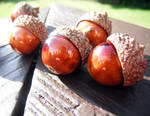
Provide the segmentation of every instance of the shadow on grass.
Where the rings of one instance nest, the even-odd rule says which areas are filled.
[[[141,9],[150,9],[150,1],[148,0],[136,0],[138,1],[132,0],[123,0],[125,1],[117,0],[94,0],[103,4],[109,4],[114,8],[118,9],[123,8],[125,8],[138,9],[136,8]]]

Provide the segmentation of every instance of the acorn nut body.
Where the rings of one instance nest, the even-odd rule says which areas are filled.
[[[77,20],[76,28],[85,34],[89,40],[92,46],[94,47],[100,43],[105,42],[107,38],[111,33],[112,27],[111,22],[108,17],[106,11],[105,13],[101,13],[92,12],[88,13],[87,13],[79,18],[78,22]]]
[[[56,74],[62,75],[71,73],[72,72],[79,66],[83,64],[87,59],[89,53],[92,48],[88,40],[81,32],[74,29],[72,29],[69,27],[61,27],[63,28],[58,28],[53,32],[51,34],[45,42],[42,48],[42,60],[45,66],[52,72]]]
[[[9,43],[13,49],[17,51],[18,53],[23,54],[31,54],[37,47],[40,43],[41,42],[42,42],[46,39],[47,35],[46,29],[43,23],[37,18],[32,16],[26,15],[22,15],[18,17],[14,22],[11,33],[10,34]]]
[[[88,63],[88,69],[92,77],[98,82],[104,85],[113,86],[121,84],[123,84],[123,86],[129,86],[134,84],[142,79],[145,71],[146,69],[146,64],[147,64],[146,60],[143,55],[144,47],[143,45],[136,43],[135,39],[131,37],[127,34],[115,33],[108,37],[107,42],[100,44],[93,49],[89,56]]]
[[[27,3],[25,2],[21,2],[17,3],[15,7],[11,13],[10,17],[13,23],[14,21],[18,16],[23,15],[30,15],[36,17],[38,17],[39,9],[39,7],[33,7]]]

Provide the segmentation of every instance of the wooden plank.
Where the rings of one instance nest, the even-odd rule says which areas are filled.
[[[112,116],[115,115],[111,113],[106,110],[103,110],[101,107],[99,108],[93,105],[92,105],[73,92],[66,86],[68,84],[63,83],[63,82],[60,77],[49,73],[45,67],[43,65],[40,58],[39,58],[37,67],[36,68],[34,72],[33,80],[32,81],[32,85],[27,99],[24,116],[28,116],[32,114],[34,115],[45,116],[55,116],[53,115],[60,116],[96,116],[107,115]]]
[[[28,93],[30,89],[32,78],[35,67],[37,61],[36,61],[38,57],[39,53],[39,51],[40,45],[38,49],[37,47],[37,49],[34,53],[33,55],[33,59],[31,64],[29,68],[28,67],[28,72],[25,77],[25,82],[24,80],[23,85],[19,93],[19,97],[13,112],[12,115],[17,116],[17,115],[22,116],[24,112],[25,103],[27,98]],[[45,23],[47,17],[48,11],[49,13],[49,9],[48,7],[46,8],[41,8],[40,10],[39,17],[42,22]]]
[[[27,93],[29,90],[30,84],[32,77],[32,73],[34,69],[35,65],[35,60],[36,52],[33,53],[33,54],[25,56],[26,55],[21,55],[17,53],[10,47],[9,42],[9,30],[10,25],[8,26],[6,25],[10,24],[10,20],[6,19],[1,22],[0,20],[0,24],[2,24],[5,26],[1,26],[0,30],[4,30],[2,32],[2,37],[0,41],[0,95],[1,93],[0,100],[0,113],[2,116],[6,116],[15,115],[15,116],[23,114],[24,106],[27,94]],[[46,9],[44,9],[40,10],[40,14],[42,14],[42,16],[40,16],[40,19],[44,22],[48,12],[48,8]],[[4,27],[6,26],[7,28]]]
[[[31,103],[43,104],[41,108],[45,109],[47,103],[49,103],[50,99],[50,98],[44,96],[44,93],[40,93],[40,89],[44,89],[49,95],[48,87],[40,85],[40,87],[36,86],[39,81],[38,79],[41,79],[41,81],[45,81],[48,83],[45,78],[46,77],[50,79],[53,78],[57,79],[57,82],[61,82],[65,86],[85,100],[97,106],[101,109],[102,114],[101,112],[99,115],[111,115],[113,114],[123,116],[131,115],[134,116],[149,116],[150,114],[149,107],[150,109],[150,104],[149,100],[150,96],[149,90],[150,92],[150,80],[149,82],[150,74],[150,46],[149,48],[150,41],[149,36],[150,38],[150,30],[134,25],[116,20],[115,19],[111,19],[113,24],[113,32],[126,32],[132,35],[136,38],[136,40],[143,43],[146,47],[146,49],[144,53],[148,61],[148,67],[143,80],[140,82],[130,87],[126,87],[126,88],[120,86],[114,87],[106,87],[99,84],[93,80],[89,74],[87,68],[87,64],[83,67],[79,68],[74,72],[71,74],[63,76],[56,76],[50,73],[47,69],[43,64],[41,60],[41,56],[39,56],[38,62],[34,73],[33,80],[31,88],[26,105],[26,110],[25,115],[30,112],[36,115],[44,113],[51,113],[50,108],[46,108],[46,110],[42,111],[38,110],[39,107],[37,107]],[[74,21],[85,12],[77,9],[71,8],[56,4],[52,4],[46,23],[48,31],[50,35],[50,32],[57,27],[67,25],[72,25],[76,22]],[[38,100],[34,98],[37,94],[37,98],[43,100],[43,101]],[[50,87],[50,84],[46,85]],[[98,115],[98,113],[94,115]]]
[[[0,90],[1,97],[0,95],[0,111],[3,116],[7,116],[11,115],[12,112],[14,108],[18,98],[19,92],[21,89],[27,73],[28,73],[28,70],[31,64],[33,59],[33,55],[27,56],[20,55],[13,50],[12,49],[9,45],[4,45],[6,46],[0,47],[0,82],[1,82],[0,85],[1,89]]]

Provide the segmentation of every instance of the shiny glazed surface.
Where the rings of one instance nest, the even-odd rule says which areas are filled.
[[[74,71],[80,64],[81,58],[80,60],[80,55],[78,50],[69,40],[64,37],[57,35],[56,36],[48,38],[45,42],[42,48],[42,60],[46,67],[51,71],[56,74],[68,74]]]
[[[90,73],[94,80],[95,80],[101,84],[110,86],[119,85],[123,81],[122,70],[120,62],[117,54],[115,49],[114,48],[112,44],[109,44],[105,42],[103,42],[94,48],[92,52],[90,54],[88,61],[88,69]]]
[[[83,21],[79,22],[76,28],[82,32],[84,33],[85,32],[87,37],[88,37],[89,40],[92,46],[94,46],[94,47],[100,43],[105,42],[107,37],[107,34],[104,29],[100,26],[92,22],[88,21]]]
[[[9,42],[12,48],[18,52],[18,53],[25,54],[29,54],[33,52],[38,46],[40,44],[40,40],[34,35],[26,29],[22,27],[13,27],[12,31],[10,35]]]

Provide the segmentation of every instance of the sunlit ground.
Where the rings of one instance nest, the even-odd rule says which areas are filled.
[[[107,11],[110,17],[124,21],[138,25],[145,27],[150,29],[150,9],[143,9],[139,8],[125,7],[109,4],[103,4],[94,0],[82,0],[84,1],[78,0],[25,0],[29,3],[33,5],[37,5],[41,7],[46,7],[50,6],[50,4],[54,2],[62,4],[73,7],[81,9],[88,11],[96,11],[100,12],[103,11]],[[0,18],[8,17],[10,15],[11,11],[16,3],[21,0],[4,0],[8,2],[0,2]]]

